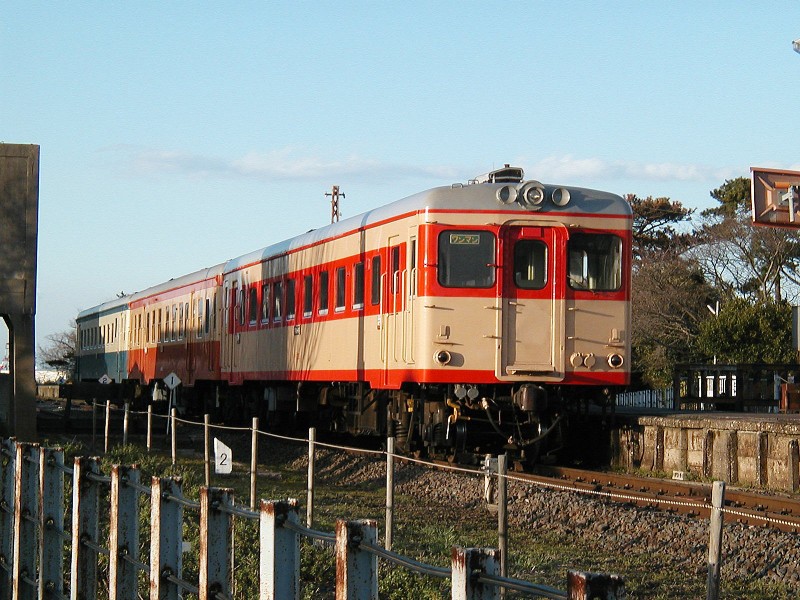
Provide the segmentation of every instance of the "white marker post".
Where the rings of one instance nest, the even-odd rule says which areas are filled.
[[[218,439],[214,437],[215,472],[218,474],[230,474],[232,471],[232,449]]]
[[[175,389],[182,383],[176,373],[172,372],[164,379],[164,383],[170,392],[168,404],[167,414],[171,416],[171,410],[175,405]],[[171,419],[168,419],[166,433],[169,434],[170,432]]]

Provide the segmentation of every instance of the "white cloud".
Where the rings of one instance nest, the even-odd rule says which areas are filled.
[[[711,167],[704,165],[669,163],[648,163],[625,160],[611,161],[599,158],[577,158],[571,155],[547,157],[533,162],[526,170],[527,174],[538,179],[553,181],[572,181],[576,179],[631,180],[701,182],[716,181],[737,176],[748,171],[740,169]]]
[[[310,154],[305,154],[290,148],[262,153],[251,152],[240,157],[230,158],[212,157],[186,152],[126,146],[119,146],[111,149],[118,155],[124,172],[133,176],[168,174],[174,174],[192,177],[247,177],[270,180],[328,180],[341,177],[389,180],[420,178],[439,181],[459,179],[457,169],[445,166],[423,167],[415,165],[386,163],[353,155],[340,158],[323,158]]]

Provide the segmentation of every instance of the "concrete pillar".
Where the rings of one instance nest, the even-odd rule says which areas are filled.
[[[0,435],[12,435],[23,441],[35,441],[36,435],[34,360],[35,338],[34,321],[35,309],[38,212],[39,147],[34,145],[0,144],[0,205],[3,209],[0,213],[0,312],[9,328],[9,353],[11,377],[10,396],[5,400],[0,395]]]

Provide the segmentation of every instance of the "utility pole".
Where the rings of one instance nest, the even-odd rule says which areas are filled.
[[[339,198],[345,198],[345,193],[340,193],[340,189],[338,185],[334,185],[330,193],[325,192],[325,196],[331,196],[331,223],[338,222],[340,217],[339,202]]]

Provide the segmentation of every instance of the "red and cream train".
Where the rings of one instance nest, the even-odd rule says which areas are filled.
[[[173,371],[181,379],[180,403],[191,412],[211,412],[227,420],[254,414],[271,423],[300,416],[322,428],[358,434],[395,435],[401,447],[451,452],[503,447],[531,455],[561,428],[557,425],[571,400],[600,400],[614,387],[628,384],[630,376],[630,282],[632,214],[628,202],[616,195],[582,188],[556,187],[524,180],[522,170],[508,166],[467,183],[432,189],[251,253],[79,313],[76,381],[96,381],[105,374],[116,382],[135,382],[156,390]]]

